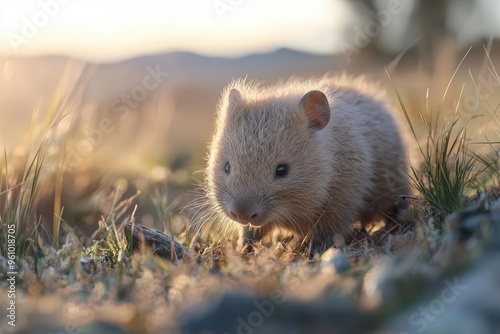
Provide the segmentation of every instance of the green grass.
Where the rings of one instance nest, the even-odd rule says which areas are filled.
[[[112,208],[106,217],[102,217],[98,223],[100,228],[89,238],[94,242],[90,247],[84,249],[85,255],[93,258],[104,259],[112,265],[120,265],[132,254],[133,245],[129,238],[124,234],[123,227],[127,224],[135,224],[135,215],[137,208],[136,204],[131,214],[127,214],[128,209],[133,205],[135,200],[140,193],[119,202],[117,201],[121,194],[118,189],[115,193]]]
[[[467,116],[466,113],[461,113],[463,107],[460,103],[465,85],[462,85],[457,101],[452,109],[446,109],[445,99],[456,74],[466,57],[468,52],[457,67],[446,88],[440,103],[434,110],[430,110],[429,103],[429,93],[427,89],[426,100],[426,114],[419,113],[425,132],[425,139],[421,139],[417,134],[416,127],[411,120],[408,110],[389,73],[387,72],[393,84],[400,105],[417,146],[420,157],[419,165],[411,166],[410,183],[426,204],[432,215],[440,224],[439,228],[442,229],[445,217],[463,208],[464,196],[474,190],[483,190],[487,186],[492,186],[492,177],[498,173],[498,166],[495,159],[499,156],[478,154],[471,149],[472,138],[468,135],[469,124],[476,118],[485,119],[484,115]],[[485,98],[484,102],[491,110],[493,118],[498,108],[494,110]],[[493,146],[495,142],[484,142],[483,144]],[[445,110],[453,110],[453,112],[445,112]],[[490,60],[490,66],[494,67]]]
[[[8,156],[6,150],[4,150],[4,160],[5,164],[3,172],[0,176],[0,193],[3,198],[4,205],[0,217],[0,222],[2,225],[2,233],[0,236],[1,252],[2,256],[6,256],[7,252],[7,231],[6,226],[15,226],[16,236],[16,252],[22,259],[28,248],[28,238],[32,237],[33,227],[38,226],[36,217],[34,214],[34,204],[37,193],[38,185],[44,163],[45,153],[43,143],[36,149],[33,156],[31,156],[31,142],[25,157],[21,172],[10,169]]]
[[[437,113],[436,121],[426,124],[429,138],[425,146],[419,148],[423,158],[423,165],[421,170],[415,167],[412,168],[413,176],[411,180],[413,185],[428,204],[433,212],[441,221],[450,214],[461,209],[463,205],[463,197],[466,191],[471,189],[477,176],[477,161],[468,148],[469,139],[466,130],[467,122],[457,126],[459,119],[455,119],[442,127],[438,119]]]
[[[0,211],[0,222],[2,230],[0,237],[0,252],[1,256],[6,256],[6,245],[4,241],[8,238],[6,226],[15,225],[16,235],[16,252],[20,261],[29,251],[37,255],[44,248],[42,244],[43,237],[50,239],[53,246],[59,248],[60,229],[62,223],[61,216],[63,208],[60,207],[61,195],[59,184],[62,180],[64,154],[62,149],[57,150],[59,156],[51,157],[50,162],[47,161],[49,149],[61,143],[53,143],[57,139],[53,133],[61,121],[71,114],[72,107],[81,95],[85,80],[81,80],[84,76],[84,68],[79,68],[75,74],[72,67],[68,65],[51,100],[48,108],[45,112],[43,119],[39,119],[40,111],[39,105],[34,110],[30,127],[26,133],[23,141],[20,145],[21,154],[11,155],[4,147],[3,158],[3,165],[0,170],[0,204],[4,204]],[[40,200],[38,192],[41,181],[49,179],[52,174],[53,165],[59,163],[54,194],[54,217],[43,217],[52,221],[52,236],[45,232],[45,227],[40,224],[42,217],[36,215],[36,202]],[[63,144],[67,136],[62,140]]]

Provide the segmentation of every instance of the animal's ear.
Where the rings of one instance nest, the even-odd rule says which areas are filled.
[[[242,104],[243,103],[243,99],[241,93],[235,88],[233,88],[229,93],[228,99],[229,103],[229,105],[234,106],[238,106]]]
[[[329,104],[327,98],[323,92],[315,90],[313,90],[304,95],[300,101],[299,105],[301,109],[305,112],[310,124],[310,127],[314,129],[319,130],[325,127],[328,123],[330,119],[330,109]]]

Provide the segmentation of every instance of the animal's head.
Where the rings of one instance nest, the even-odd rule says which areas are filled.
[[[329,173],[331,166],[322,152],[321,133],[330,121],[330,109],[328,101],[324,93],[315,90],[302,94],[275,94],[262,92],[258,88],[245,86],[237,87],[232,86],[223,94],[219,109],[215,132],[211,145],[206,176],[209,199],[217,211],[221,211],[234,221],[258,227],[269,224],[300,230],[302,221],[312,219],[327,191],[328,179],[325,174]]]

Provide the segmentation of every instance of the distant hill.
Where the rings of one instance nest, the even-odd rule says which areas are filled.
[[[178,52],[143,56],[116,63],[87,64],[88,72],[93,74],[86,84],[83,96],[83,105],[90,104],[97,108],[101,108],[123,94],[129,92],[133,87],[141,84],[148,67],[153,69],[157,68],[170,73],[159,89],[161,94],[166,93],[175,100],[175,113],[200,113],[200,119],[204,122],[211,120],[220,90],[233,78],[248,76],[253,79],[264,80],[270,83],[293,76],[319,76],[328,71],[334,71],[344,67],[343,60],[337,56],[314,55],[286,49],[281,49],[271,53],[250,55],[238,58],[227,58],[209,57],[187,52]],[[0,132],[8,144],[13,144],[27,126],[36,105],[40,102],[42,111],[47,108],[59,82],[67,70],[66,75],[78,73],[75,68],[83,66],[84,62],[59,56],[44,56],[21,58],[0,58]]]
[[[85,83],[81,107],[77,112],[83,116],[87,109],[103,115],[107,114],[113,102],[124,94],[129,94],[134,87],[141,85],[148,72],[148,68],[169,72],[169,75],[160,86],[148,95],[144,105],[155,99],[157,104],[159,98],[172,109],[172,127],[164,130],[170,133],[162,139],[174,144],[183,143],[189,151],[195,146],[204,145],[210,136],[213,114],[221,89],[234,78],[247,76],[252,79],[261,80],[271,83],[294,76],[305,77],[320,76],[326,73],[344,70],[354,74],[363,73],[387,79],[383,69],[395,58],[374,55],[369,49],[363,50],[349,62],[343,55],[314,55],[287,49],[280,49],[270,53],[256,54],[235,58],[209,57],[187,52],[176,52],[143,56],[115,63],[86,64],[87,73],[92,74]],[[28,58],[0,58],[0,145],[11,147],[16,144],[29,124],[35,106],[39,103],[41,111],[47,110],[58,83],[63,77],[67,78],[63,87],[69,88],[67,84],[76,73],[75,68],[83,66],[84,62],[59,56],[44,56]],[[416,85],[418,80],[425,76],[420,75],[418,64],[418,52],[411,50],[404,57],[399,67],[404,69],[406,78],[399,81],[406,86]],[[485,51],[479,46],[474,48],[467,58],[473,63],[482,65]],[[456,63],[460,60],[460,54],[455,57],[452,52],[452,58],[443,60],[443,64],[450,67],[451,71],[446,72],[443,80],[448,81]],[[499,43],[495,43],[493,54],[499,55]],[[469,66],[466,61],[462,66],[465,71]],[[142,119],[138,116],[133,120],[140,123]],[[446,82],[439,82],[439,86],[446,86]]]

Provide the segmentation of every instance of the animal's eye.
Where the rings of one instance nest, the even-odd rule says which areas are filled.
[[[282,177],[286,176],[288,172],[288,168],[287,165],[283,164],[281,164],[276,167],[276,176],[278,177]]]
[[[225,173],[229,175],[231,171],[231,166],[228,161],[225,165],[224,169]]]

